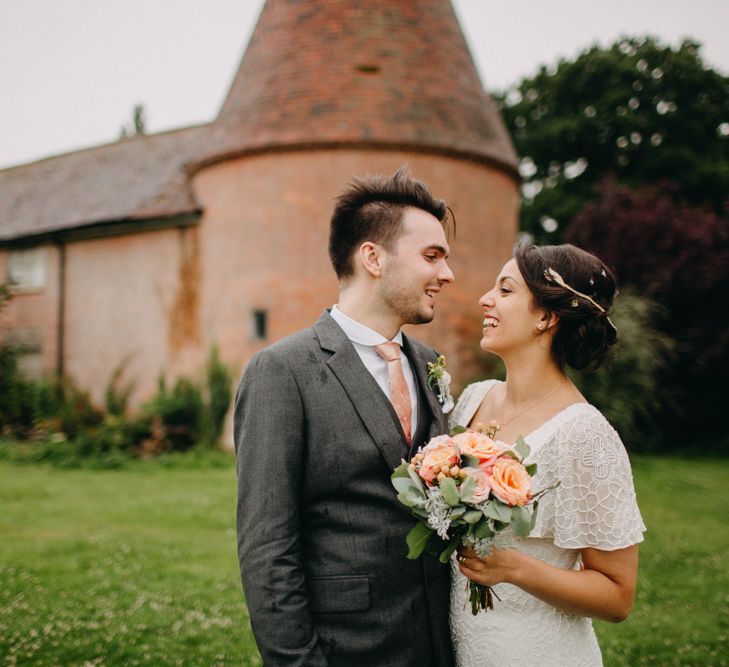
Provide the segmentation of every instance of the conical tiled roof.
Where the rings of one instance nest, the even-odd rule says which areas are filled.
[[[240,66],[213,129],[212,153],[222,154],[285,146],[335,144],[397,145],[410,148],[451,152],[489,161],[515,175],[517,163],[515,152],[495,105],[485,93],[463,35],[449,0],[267,0]]]

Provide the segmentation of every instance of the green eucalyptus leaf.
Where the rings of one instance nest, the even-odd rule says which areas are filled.
[[[490,523],[487,519],[483,519],[483,520],[476,524],[473,530],[473,535],[480,539],[486,539],[494,536],[494,532]]]
[[[443,498],[449,505],[454,506],[458,505],[460,501],[460,497],[458,491],[455,481],[450,477],[445,477],[440,483],[439,485]]]
[[[512,512],[512,508],[504,504],[497,499],[493,498],[484,505],[483,512],[486,516],[502,523],[507,524],[511,521]]]
[[[529,512],[524,507],[518,506],[512,507],[512,516],[511,525],[515,534],[522,537],[527,537],[531,530],[531,517]]]
[[[412,470],[408,465],[408,473],[410,478],[417,489],[421,494],[422,492],[423,497],[427,497],[426,489],[423,481],[415,470]]]
[[[399,477],[392,480],[392,483],[396,490],[401,493],[406,493],[410,491],[416,492],[416,488],[412,480],[408,477]]]
[[[465,522],[472,525],[476,523],[483,518],[483,513],[479,510],[470,510],[464,513],[463,518]]]
[[[466,511],[466,507],[462,505],[457,505],[459,506],[454,507],[452,511],[451,512],[451,517],[454,518],[458,518],[464,515]]]
[[[461,485],[460,490],[460,495],[462,502],[469,502],[472,500],[473,494],[476,488],[476,482],[475,478],[469,475],[466,478]]]
[[[414,492],[407,491],[409,492],[399,493],[397,497],[400,502],[404,505],[408,507],[423,507],[424,501],[421,496]]]
[[[525,468],[528,474],[533,477],[536,474],[537,470],[537,464],[535,463],[531,463],[533,464],[525,465]]]
[[[461,425],[457,425],[451,429],[451,436],[457,435],[466,431],[467,429]]]
[[[395,468],[391,476],[392,481],[397,478],[408,477],[410,474],[409,469],[409,465],[407,462],[403,462],[401,465]]]
[[[423,522],[419,521],[407,534],[406,540],[409,550],[407,557],[409,559],[416,559],[421,555],[428,542],[435,532]]]
[[[448,545],[444,551],[440,554],[439,561],[444,564],[448,562],[460,543],[461,540],[453,539]]]
[[[530,533],[534,527],[536,522],[538,507],[538,501],[534,501],[532,505],[532,512],[530,522]]]
[[[527,457],[528,457],[531,451],[531,448],[521,435],[519,436],[516,441],[515,449],[523,461]]]

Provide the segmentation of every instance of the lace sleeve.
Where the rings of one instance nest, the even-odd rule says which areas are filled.
[[[554,491],[554,543],[560,547],[573,549],[591,547],[610,551],[620,549],[643,541],[644,524],[637,505],[629,459],[619,436],[599,411],[588,405],[588,411],[580,413],[563,425],[558,437],[560,486]]]

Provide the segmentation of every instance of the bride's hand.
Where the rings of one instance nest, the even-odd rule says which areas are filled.
[[[513,549],[498,549],[494,547],[490,555],[483,558],[479,557],[473,549],[459,548],[457,559],[461,573],[473,582],[486,586],[491,586],[501,583],[511,583],[515,581],[518,568],[524,564],[525,555]]]

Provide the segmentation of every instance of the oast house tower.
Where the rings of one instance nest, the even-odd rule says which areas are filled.
[[[0,171],[0,280],[11,283],[14,294],[5,312],[5,335],[26,343],[21,365],[32,376],[62,370],[100,401],[113,370],[124,363],[126,377],[136,379],[133,401],[140,402],[153,394],[159,374],[199,377],[213,343],[237,376],[253,352],[310,323],[336,299],[337,284],[327,256],[328,222],[337,192],[354,174],[391,173],[404,164],[450,204],[458,223],[450,262],[458,280],[439,296],[435,321],[414,333],[444,353],[457,384],[474,376],[481,320],[476,302],[509,255],[517,226],[518,183],[516,155],[493,101],[486,95],[449,0],[371,0],[363,4],[341,0],[267,0],[219,116],[210,124],[129,139]]]

